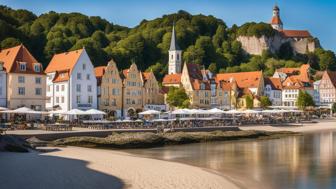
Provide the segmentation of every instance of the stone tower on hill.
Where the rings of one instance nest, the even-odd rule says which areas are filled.
[[[271,21],[271,25],[274,29],[278,30],[282,30],[283,28],[283,24],[280,18],[280,10],[278,6],[276,6],[278,5],[274,6],[273,11],[273,16]]]
[[[177,74],[181,73],[182,63],[182,51],[178,45],[176,41],[175,26],[173,25],[171,40],[169,52],[169,56],[168,58],[169,60],[168,65],[169,63],[168,74]]]
[[[308,52],[313,52],[316,48],[320,47],[319,41],[311,35],[309,31],[305,30],[289,30],[283,29],[283,23],[280,17],[280,10],[278,6],[274,6],[273,11],[273,15],[270,24],[272,28],[278,31],[274,35],[269,37],[265,36],[258,37],[254,36],[244,36],[242,35],[237,37],[237,40],[242,43],[242,47],[246,53],[254,55],[261,55],[264,50],[267,50],[273,53],[277,53],[283,45],[289,44],[293,50],[293,54],[305,54]]]

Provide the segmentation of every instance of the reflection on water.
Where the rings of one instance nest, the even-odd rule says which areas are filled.
[[[332,148],[336,145],[336,132],[325,132],[321,133],[308,134],[303,136],[293,136],[279,139],[271,140],[231,142],[208,143],[174,146],[144,150],[131,150],[129,152],[149,157],[185,163],[201,167],[212,169],[222,173],[235,181],[243,187],[248,188],[336,188],[336,171],[335,167],[336,163],[336,149]]]

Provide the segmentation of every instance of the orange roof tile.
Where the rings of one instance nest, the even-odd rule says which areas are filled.
[[[150,79],[151,75],[151,72],[142,72],[143,79],[146,81],[146,80]]]
[[[25,46],[21,44],[21,45],[16,46],[11,48],[1,50],[0,53],[0,61],[3,62],[3,65],[7,73],[15,73],[44,74],[43,71],[42,65],[34,58]],[[25,62],[26,64],[26,71],[21,71],[19,66],[19,62]],[[41,72],[35,72],[34,69],[34,63],[39,63]]]
[[[265,85],[269,84],[270,86],[271,84],[272,89],[278,90],[282,90],[282,86],[281,79],[279,78],[268,77],[263,81],[265,81]]]
[[[281,24],[282,26],[282,22],[279,16],[273,16],[271,22],[271,24]]]
[[[124,69],[122,72],[123,76],[126,78],[128,74],[129,70],[130,69]]]
[[[308,32],[310,31],[304,30],[284,30],[280,31],[285,37],[292,38],[298,37],[299,38],[308,38],[312,37],[310,33]]]
[[[94,70],[96,78],[102,78],[105,73],[106,66],[98,66],[100,67],[95,67]]]
[[[183,74],[168,74],[164,76],[163,80],[163,84],[180,84],[181,82],[181,75]]]
[[[71,73],[78,60],[84,49],[78,49],[80,50],[76,50],[68,52],[58,54],[54,55],[48,66],[45,71],[46,73],[57,72],[55,71],[65,70],[69,70],[70,72]]]
[[[61,72],[56,72],[55,76],[53,80],[54,83],[60,82],[64,82],[69,80],[70,77],[69,72],[70,71],[59,71]]]
[[[262,71],[256,71],[254,72],[248,72],[230,73],[223,73],[217,74],[215,78],[216,80],[216,82],[218,82],[222,80],[227,81],[231,81],[229,80],[233,79],[236,81],[239,88],[244,88],[259,87],[261,81],[263,76]]]

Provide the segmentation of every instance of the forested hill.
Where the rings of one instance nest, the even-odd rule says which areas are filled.
[[[184,11],[164,16],[150,21],[144,20],[134,28],[128,28],[114,24],[102,18],[94,16],[90,17],[79,13],[61,13],[51,12],[38,16],[27,10],[14,10],[4,6],[0,6],[0,42],[1,48],[8,48],[21,43],[25,44],[36,58],[46,66],[50,60],[53,54],[85,47],[89,54],[95,66],[105,65],[112,58],[116,61],[120,69],[127,68],[134,61],[141,70],[152,69],[160,80],[167,71],[167,56],[170,43],[172,25],[175,21],[177,40],[183,51],[183,61],[201,64],[215,72],[226,72],[264,70],[266,75],[270,75],[277,67],[292,67],[309,62],[315,70],[336,69],[336,59],[334,52],[319,49],[314,53],[306,55],[293,55],[288,47],[284,47],[276,55],[265,51],[262,56],[249,56],[244,53],[239,42],[235,40],[238,35],[253,35],[257,36],[266,35],[274,35],[277,31],[272,29],[268,23],[247,23],[239,27],[234,24],[230,29],[223,20],[211,16],[197,15],[192,15]]]

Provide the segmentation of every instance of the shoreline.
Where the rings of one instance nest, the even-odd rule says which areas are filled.
[[[111,150],[95,149],[76,147],[67,147],[65,148],[57,148],[48,152],[41,154],[37,152],[32,152],[23,154],[2,152],[0,159],[0,166],[3,171],[7,173],[4,177],[0,178],[0,188],[17,188],[23,185],[29,188],[45,188],[48,184],[53,183],[49,188],[57,188],[66,183],[71,186],[77,188],[160,188],[175,189],[178,185],[178,188],[194,189],[213,188],[230,188],[235,189],[239,187],[224,177],[202,168],[181,163],[134,156],[125,152]],[[75,165],[77,161],[83,162],[79,169],[76,165],[69,167],[65,167],[68,165],[67,161],[73,161]],[[22,158],[27,159],[27,162],[17,162],[17,158]],[[20,169],[11,169],[14,164]],[[34,178],[29,177],[33,170]],[[36,178],[41,177],[35,182],[30,182]],[[63,169],[71,169],[71,171],[63,171]],[[63,174],[57,174],[61,169]],[[109,182],[100,182],[103,180],[109,180]],[[47,150],[52,148],[41,148]],[[91,172],[95,172],[93,177]],[[26,164],[26,167],[20,167]]]

